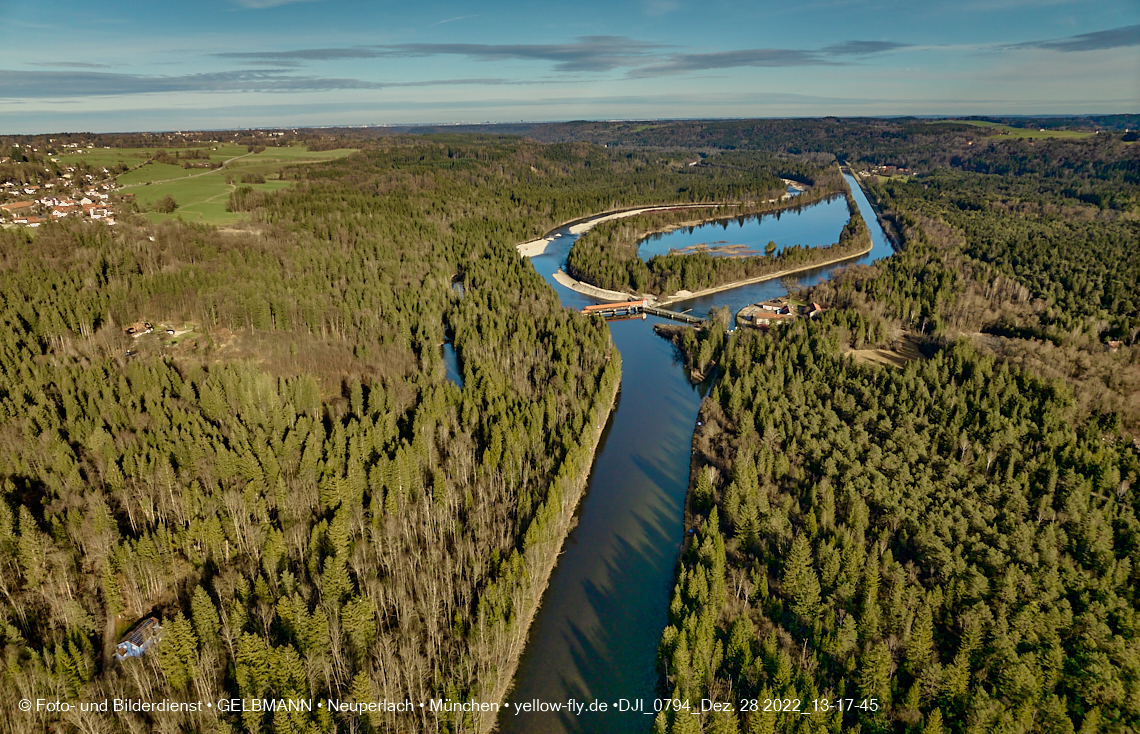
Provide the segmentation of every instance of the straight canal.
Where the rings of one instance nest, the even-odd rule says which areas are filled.
[[[623,358],[621,392],[601,439],[577,523],[567,539],[530,632],[507,705],[499,715],[499,731],[508,734],[651,732],[657,681],[656,648],[665,625],[677,557],[684,532],[683,513],[688,484],[691,442],[700,403],[711,385],[691,385],[672,345],[652,332],[653,323],[668,323],[662,318],[652,317],[610,323],[611,334]],[[847,217],[835,218],[834,203],[824,202],[779,216],[780,244],[825,244],[836,241]],[[575,238],[565,227],[542,255],[531,257],[534,267],[558,293],[565,307],[577,309],[599,302],[554,282],[553,273],[563,266]],[[728,304],[733,311],[784,292],[778,280],[743,287],[672,306],[702,315],[715,306]],[[849,174],[846,178],[874,241],[872,252],[852,262],[866,262],[890,255],[893,251],[858,183]],[[612,708],[605,713],[515,713],[515,706],[536,700],[553,703],[604,701]],[[705,225],[708,239],[738,240],[734,223]],[[644,700],[647,713],[617,712],[611,706],[621,700]],[[837,265],[802,274],[799,282],[808,285],[826,278]],[[667,236],[653,240],[654,249],[686,246],[683,241],[668,245]],[[771,215],[750,224],[771,232]],[[820,227],[833,230],[820,241]],[[687,229],[679,235],[692,239]]]

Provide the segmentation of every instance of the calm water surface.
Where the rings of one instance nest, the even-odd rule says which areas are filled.
[[[755,254],[764,254],[766,245],[771,241],[776,243],[778,252],[791,245],[825,246],[836,242],[849,217],[846,201],[842,196],[808,206],[798,211],[791,210],[765,215],[736,218],[649,236],[639,246],[638,254],[645,261],[656,255],[700,244],[716,247],[744,244]]]
[[[447,378],[456,385],[461,388],[465,385],[459,365],[456,351],[450,338],[442,345],[443,356]]]
[[[868,226],[872,240],[872,250],[864,256],[838,264],[798,273],[795,277],[800,285],[806,287],[822,282],[837,268],[860,263],[869,263],[891,255],[895,250],[879,225],[873,208],[855,179],[851,175],[844,174],[861,215]],[[787,288],[777,279],[676,303],[669,307],[680,312],[689,309],[696,315],[705,315],[713,308],[727,304],[733,314],[745,306],[787,294]],[[839,229],[846,223],[846,201],[840,199],[845,218]],[[837,229],[834,236],[824,244],[837,241],[839,231]],[[787,222],[789,215],[785,214],[783,220]],[[804,214],[808,213],[811,209],[805,209]]]
[[[691,441],[699,405],[709,385],[690,386],[673,346],[650,329],[659,319],[610,322],[611,333],[623,359],[621,394],[600,442],[577,526],[569,536],[531,629],[507,706],[499,717],[499,731],[512,734],[650,732],[652,715],[613,712],[573,715],[551,713],[514,715],[514,704],[538,700],[549,702],[644,699],[650,710],[657,691],[656,647],[666,622],[676,560],[683,534],[683,508],[687,490]],[[809,237],[825,236],[818,244],[833,243],[847,218],[845,201],[838,199],[843,221],[825,223],[836,203],[824,202],[825,212],[786,212],[778,219],[782,242],[811,244]],[[566,307],[579,309],[596,301],[555,283],[551,275],[563,265],[574,237],[565,229],[544,254],[531,259],[535,268],[557,291]],[[778,280],[672,306],[678,310],[692,308],[699,312],[728,302],[735,309],[782,292]],[[878,259],[893,252],[858,185],[848,178],[860,210],[871,229],[875,247],[864,260]],[[806,284],[825,278],[834,265],[803,277]],[[776,236],[763,233],[763,245]]]

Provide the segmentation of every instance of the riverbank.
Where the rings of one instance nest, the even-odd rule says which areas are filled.
[[[861,223],[850,217],[858,209],[850,191],[857,185],[844,181],[836,168],[818,187],[789,201],[772,201],[691,212],[682,211],[652,212],[627,221],[606,223],[570,242],[563,270],[578,282],[620,294],[655,294],[658,301],[677,301],[680,288],[694,289],[740,282],[756,282],[761,276],[809,262],[831,262],[837,255],[852,253]],[[781,242],[790,251],[773,258],[764,243]],[[746,243],[737,245],[716,237],[729,237],[729,228]],[[838,243],[826,235],[831,226],[841,230]],[[606,295],[607,300],[616,300],[616,296]]]
[[[558,283],[584,295],[604,301],[621,302],[647,298],[652,306],[664,307],[672,304],[782,277],[837,264],[864,256],[872,250],[874,244],[869,242],[865,248],[853,253],[819,262],[811,263],[796,267],[695,291],[682,290],[664,298],[660,298],[651,294],[635,294],[604,289],[577,280],[560,269],[552,276]]]
[[[841,165],[839,170],[855,180],[875,215],[877,221],[884,236],[895,251],[900,249],[901,237],[895,226],[895,223],[885,217],[880,203],[877,197],[857,174],[846,165]]]
[[[516,249],[522,257],[534,257],[544,254],[548,246],[556,240],[559,230],[567,227],[570,234],[580,235],[600,223],[656,211],[730,207],[744,207],[748,202],[720,202],[722,203],[676,204],[668,204],[612,210],[570,220],[560,223],[538,239],[516,244]],[[781,197],[767,200],[766,204],[788,201],[810,190],[810,186],[787,179],[781,179],[787,186],[796,190],[797,194],[784,193]],[[741,212],[731,215],[721,215],[710,218],[703,218],[682,224],[665,231],[686,226],[692,226],[740,216]],[[747,213],[759,215],[768,214],[802,204],[798,201],[794,204],[768,211]],[[805,203],[813,203],[816,199]]]
[[[763,282],[819,268],[826,267],[862,257],[873,250],[873,243],[869,242],[866,247],[857,252],[823,261],[804,265],[800,267],[783,270],[773,273],[733,282],[696,291],[680,291],[662,300],[655,301],[654,305],[662,307],[675,303],[705,296],[732,289]]]
[[[804,192],[812,191],[811,187],[785,179],[781,179],[798,193],[794,195],[786,193],[779,197],[766,200],[757,207],[757,202],[724,202],[717,204],[693,206],[674,206],[658,207],[624,212],[619,216],[607,216],[570,227],[571,234],[580,234],[603,222],[644,213],[651,213],[657,211],[672,211],[681,209],[718,208],[736,207],[739,211],[731,212],[718,212],[711,215],[651,228],[641,233],[639,239],[643,240],[653,235],[664,234],[680,229],[695,227],[707,224],[734,220],[740,217],[761,217],[781,213],[800,207],[807,207],[829,198],[841,196],[843,191],[815,190],[812,196],[803,196]],[[779,205],[772,208],[764,208],[773,204]],[[745,206],[752,208],[743,212]],[[535,243],[524,243],[521,247]],[[548,243],[552,240],[544,240]]]
[[[584,295],[604,301],[619,302],[638,300],[642,297],[633,294],[604,289],[592,285],[575,279],[560,268],[551,276],[560,284]]]
[[[850,217],[836,245],[817,249],[808,256],[827,258],[803,263],[777,270],[755,274],[759,267],[740,268],[735,272],[724,272],[720,283],[716,277],[705,279],[713,281],[714,285],[694,291],[684,289],[654,294],[655,288],[640,291],[605,288],[570,274],[561,268],[552,276],[556,282],[579,293],[601,301],[618,302],[647,298],[652,306],[663,307],[789,276],[827,268],[864,257],[874,251],[875,245],[864,225],[855,196],[856,191],[866,197],[863,187],[847,173],[842,179],[842,191],[833,191],[828,187],[817,187],[806,197],[797,197],[794,203],[779,206],[773,210],[783,211],[792,207],[801,208],[817,204],[822,200],[845,193]],[[635,227],[639,242],[647,236],[738,218],[742,213],[726,214],[723,209],[715,212],[706,212],[691,220],[677,217],[650,217],[646,222],[650,229],[644,231]],[[583,231],[612,217],[590,218],[577,231]],[[570,253],[569,265],[574,265],[573,254],[581,242],[574,239]],[[853,239],[865,240],[858,250],[852,250]],[[763,216],[769,212],[746,212]],[[844,254],[835,255],[833,247]],[[877,218],[882,230],[882,217]],[[771,263],[778,268],[781,262]],[[665,284],[658,281],[657,288]]]
[[[763,206],[785,202],[780,206],[769,209],[751,209],[747,211],[721,212],[712,215],[672,223],[647,230],[640,235],[639,239],[643,240],[654,235],[667,234],[676,230],[702,226],[703,225],[735,220],[741,217],[762,217],[785,212],[792,209],[810,206],[826,199],[830,196],[842,196],[841,192],[834,193],[790,201],[792,195],[786,194],[778,199],[768,199]],[[590,223],[590,227],[601,223],[619,217],[611,217],[606,219]],[[715,207],[745,206],[740,204],[720,204]],[[658,210],[651,209],[641,213],[650,213]],[[623,216],[631,216],[635,213],[631,213]],[[588,227],[580,231],[588,231]],[[671,207],[664,211],[675,209]]]
[[[575,219],[564,222],[551,229],[541,238],[527,242],[517,244],[516,249],[522,257],[533,257],[543,254],[548,246],[556,239],[555,234],[560,230],[568,227],[571,234],[582,234],[598,224],[607,221],[629,217],[648,212],[682,209],[689,209],[708,208],[726,206],[740,206],[740,204],[717,204],[682,204],[660,205],[629,209],[614,210]]]
[[[497,671],[489,702],[506,709],[504,702],[512,690],[516,673],[535,617],[540,607],[564,544],[577,522],[577,510],[583,498],[594,464],[599,443],[614,411],[621,385],[621,355],[611,340],[611,360],[615,360],[619,368],[609,376],[609,384],[604,384],[590,417],[596,428],[590,429],[589,448],[585,453],[576,457],[570,452],[567,462],[575,462],[570,479],[564,479],[562,471],[557,475],[547,497],[559,499],[560,507],[554,523],[534,533],[535,525],[527,532],[524,542],[526,569],[532,580],[510,636],[504,663]],[[476,734],[490,733],[497,728],[497,714],[486,713],[479,716],[475,730]]]

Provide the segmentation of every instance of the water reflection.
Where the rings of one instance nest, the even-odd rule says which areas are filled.
[[[638,254],[645,261],[658,254],[706,245],[711,249],[738,246],[746,248],[746,254],[763,255],[769,242],[776,242],[776,253],[792,245],[825,246],[836,242],[849,217],[846,201],[842,196],[803,207],[769,214],[734,218],[647,236],[639,246]]]
[[[446,375],[449,380],[460,388],[464,387],[464,380],[460,368],[456,351],[450,337],[442,346],[443,354],[443,358],[446,370]]]
[[[850,265],[873,262],[893,254],[894,248],[880,226],[873,208],[855,179],[850,174],[844,174],[862,217],[868,226],[872,241],[872,250],[865,255],[836,265],[830,265],[798,273],[794,276],[801,287],[809,287],[827,279],[834,270]],[[712,309],[726,304],[734,314],[745,306],[787,294],[787,289],[778,279],[753,284],[703,297],[676,302],[669,307],[673,310],[680,311],[692,309],[694,314],[705,315]],[[845,217],[847,210],[845,201],[841,200]]]
[[[577,525],[568,538],[532,626],[507,707],[499,717],[500,732],[515,734],[649,732],[653,728],[652,700],[657,694],[656,646],[666,622],[677,554],[684,534],[683,511],[688,484],[691,438],[699,406],[710,385],[690,386],[671,344],[655,335],[649,325],[666,322],[651,316],[645,324],[639,320],[612,322],[609,328],[623,359],[622,391],[601,439]],[[574,715],[550,713],[515,714],[513,704],[533,701],[564,702],[571,698],[613,704],[620,698],[645,700],[651,714],[609,712]],[[544,254],[530,258],[535,268],[554,288],[566,307],[577,309],[597,302],[553,281],[552,274],[564,265],[574,238],[565,228]],[[771,281],[672,306],[677,311],[693,308],[698,313],[725,302],[734,308],[783,293],[779,281]],[[848,176],[857,204],[872,233],[874,249],[860,261],[878,260],[894,251],[878,226],[872,209],[853,179]],[[829,266],[799,275],[803,283],[818,282],[838,266]],[[840,200],[844,218],[826,242],[834,241],[847,216],[845,201]],[[784,215],[780,224],[810,221]]]
[[[509,702],[585,700],[598,699],[612,704],[619,698],[654,698],[657,678],[655,664],[657,643],[665,625],[676,557],[683,532],[683,507],[688,484],[689,446],[696,414],[705,389],[692,387],[674,365],[674,347],[637,321],[611,323],[611,333],[623,357],[623,377],[620,398],[598,450],[588,490],[580,510],[579,522],[568,538],[532,629]],[[501,732],[578,732],[649,731],[653,721],[649,715],[609,713],[575,716],[541,713],[516,715],[500,714]]]

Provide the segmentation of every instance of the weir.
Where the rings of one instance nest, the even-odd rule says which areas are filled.
[[[705,324],[707,320],[684,313],[673,311],[666,309],[649,306],[644,309],[644,312],[665,318],[690,324],[696,326],[701,326]]]
[[[583,307],[581,313],[601,316],[607,319],[618,318],[642,313],[687,323],[696,326],[704,325],[705,320],[688,314],[669,310],[651,305],[648,299],[617,303],[602,303]]]

